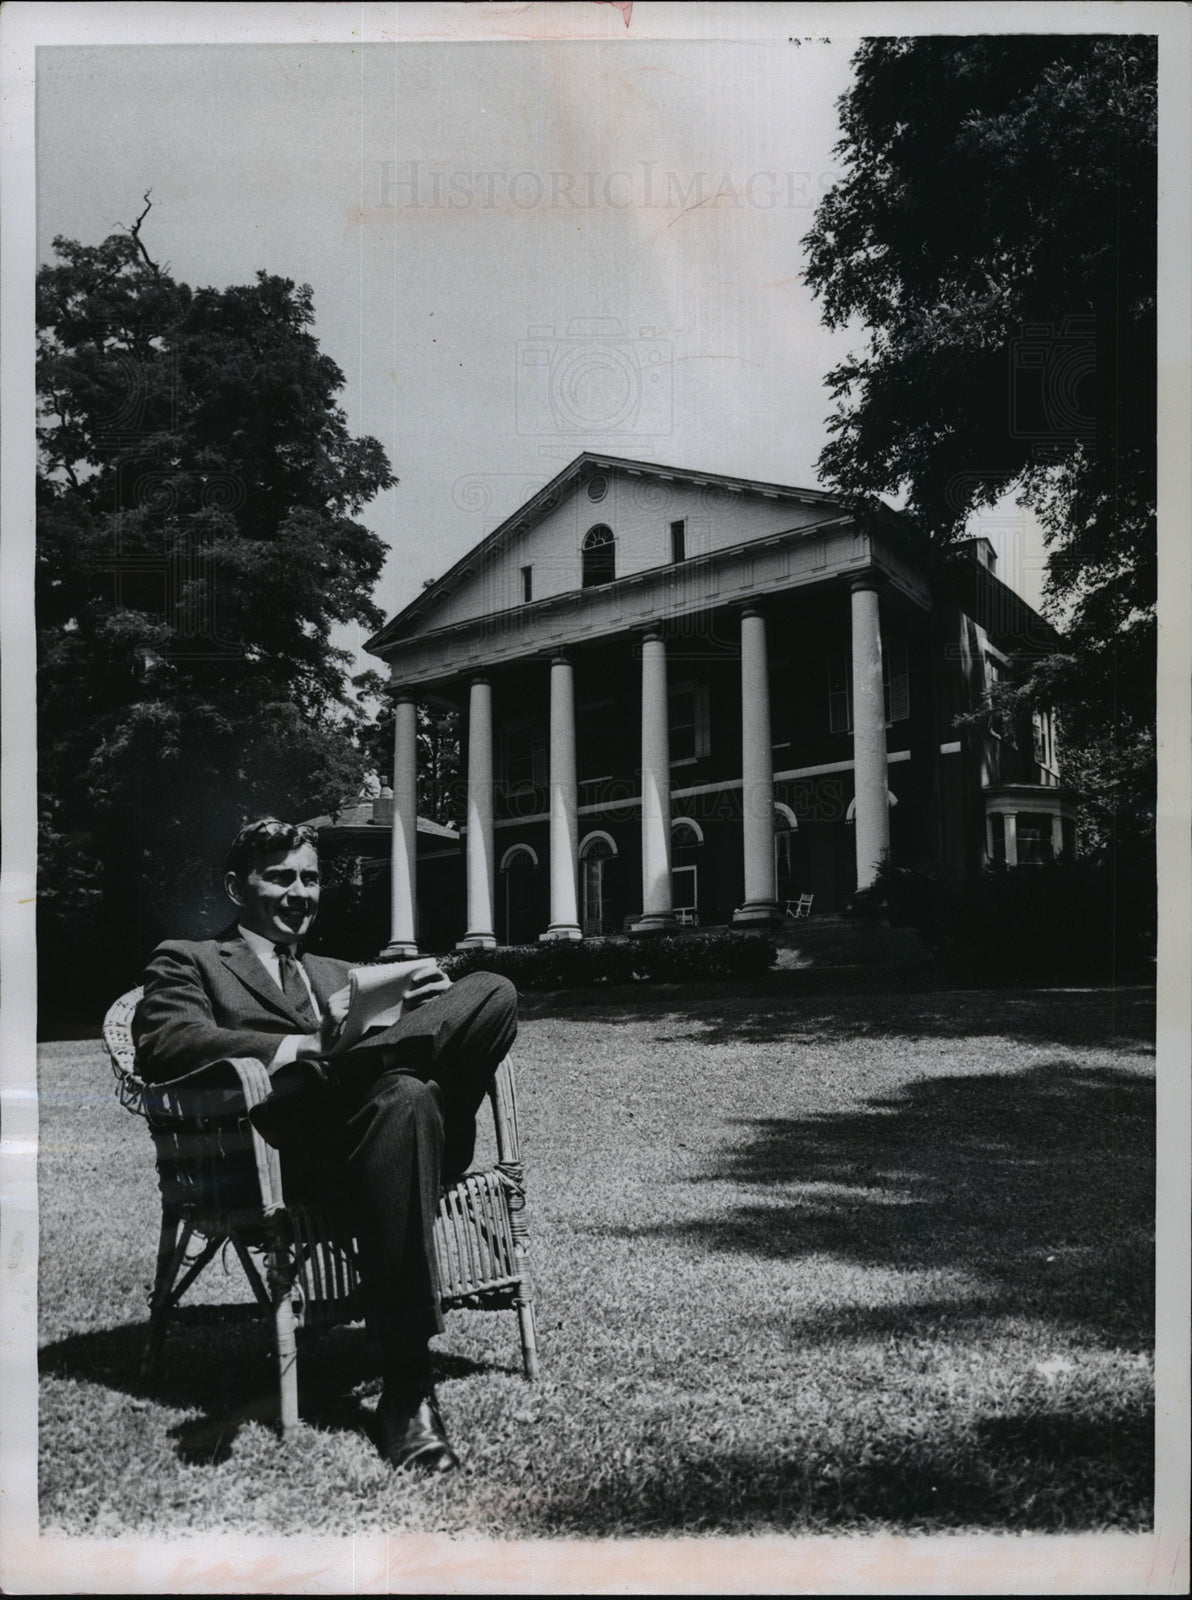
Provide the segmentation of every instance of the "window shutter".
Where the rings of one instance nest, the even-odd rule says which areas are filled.
[[[695,752],[698,758],[710,755],[710,732],[709,693],[706,683],[696,687],[694,696],[695,704]]]
[[[851,672],[848,657],[841,654],[833,658],[829,667],[829,731],[835,733],[847,733],[852,731],[852,709]]]
[[[906,641],[897,639],[887,643],[883,650],[883,666],[886,719],[890,723],[908,718],[910,714],[909,705],[909,676]]]
[[[674,685],[669,692],[670,758],[672,762],[705,757],[710,753],[710,731],[709,692],[706,684],[687,683]]]

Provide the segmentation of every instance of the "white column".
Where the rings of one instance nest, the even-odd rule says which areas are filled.
[[[467,902],[467,931],[456,947],[493,946],[497,943],[493,929],[494,841],[493,729],[491,684],[483,678],[476,678],[470,688],[468,738],[466,868]]]
[[[778,915],[775,876],[773,770],[766,621],[757,609],[747,608],[741,618],[742,792],[744,864],[744,904],[734,911],[733,923],[769,922]]]
[[[411,696],[401,693],[395,703],[391,864],[391,912],[389,941],[383,953],[386,959],[399,959],[417,954],[416,873],[417,847],[417,707]]]
[[[577,914],[578,848],[577,781],[573,670],[570,661],[562,653],[552,660],[550,682],[550,841],[550,924],[541,939],[545,941],[560,939],[579,940],[582,936]]]
[[[1018,866],[1017,843],[1017,814],[1012,812],[1006,812],[1004,816],[1005,860],[1007,866],[1014,867]]]
[[[854,578],[852,586],[852,665],[855,791],[855,841],[858,890],[872,885],[881,857],[888,851],[890,842],[886,735],[878,586],[880,579],[875,573]]]
[[[666,644],[660,633],[649,633],[642,645],[642,689],[641,822],[643,911],[631,931],[656,931],[674,926],[671,875],[669,721]]]

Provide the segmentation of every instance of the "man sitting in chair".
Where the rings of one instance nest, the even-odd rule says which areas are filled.
[[[220,939],[163,942],[151,958],[133,1025],[139,1072],[147,1082],[166,1082],[232,1057],[254,1057],[269,1067],[273,1093],[249,1114],[262,1136],[280,1150],[288,1199],[315,1199],[320,1191],[348,1204],[358,1237],[368,1326],[380,1349],[384,1386],[378,1413],[381,1452],[394,1467],[443,1472],[457,1466],[431,1385],[428,1340],[443,1329],[433,1247],[433,1229],[442,1178],[459,1176],[472,1160],[476,1112],[516,1034],[516,991],[506,978],[475,972],[455,984],[432,962],[413,975],[399,1021],[331,1060],[327,1055],[346,1010],[348,962],[299,952],[319,907],[320,883],[315,830],[264,818],[241,829],[227,857],[225,889],[238,909],[238,923]]]

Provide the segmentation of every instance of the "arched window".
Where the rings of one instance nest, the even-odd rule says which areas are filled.
[[[586,937],[599,936],[615,932],[615,915],[609,871],[617,857],[616,844],[609,834],[599,830],[587,836],[580,845],[581,911],[582,932]]]
[[[845,821],[850,824],[854,823],[857,803],[856,796],[850,801],[845,814]],[[892,791],[887,790],[888,805],[892,808],[898,806],[898,800]]]
[[[538,858],[535,851],[527,844],[517,843],[505,851],[500,863],[498,884],[503,913],[502,921],[505,943],[511,945],[533,942],[539,929],[537,885]]]
[[[672,857],[672,906],[679,922],[690,923],[698,922],[699,902],[698,864],[703,837],[700,825],[691,818],[674,818],[671,827]]]
[[[615,544],[613,532],[607,525],[595,525],[585,536],[582,547],[582,587],[588,587],[613,582],[615,577]]]
[[[798,830],[797,819],[792,809],[782,802],[774,802],[774,837],[776,894],[781,903],[799,891],[792,888],[794,877],[793,843]]]
[[[509,870],[518,856],[523,855],[528,858],[528,865],[537,868],[539,864],[537,854],[530,845],[523,843],[517,843],[505,851],[500,863],[499,870],[503,871]]]

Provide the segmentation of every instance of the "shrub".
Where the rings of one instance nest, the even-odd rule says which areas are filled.
[[[684,979],[711,980],[755,976],[767,970],[776,961],[777,950],[773,940],[764,935],[724,932],[677,937],[660,936],[641,941],[634,949],[636,971],[646,978],[659,981]]]
[[[914,927],[958,976],[970,981],[989,977],[1040,982],[1108,982],[1153,975],[1154,927],[1148,885],[1114,873],[1111,863],[1078,861],[1009,868],[1003,865],[989,866],[978,880],[962,881],[937,868],[904,869],[884,863],[873,886],[858,897],[858,910],[865,915],[884,914],[891,924]]]
[[[647,938],[639,941],[610,940],[554,941],[542,944],[473,949],[441,957],[440,965],[454,979],[478,969],[505,975],[520,988],[563,988],[636,981],[710,980],[751,976],[766,971],[776,960],[776,945],[762,935],[724,932]]]
[[[872,886],[855,894],[850,909],[853,914],[872,921],[882,918],[894,926],[912,927],[929,940],[940,930],[958,886],[953,875],[936,867],[907,869],[896,867],[884,857]]]

